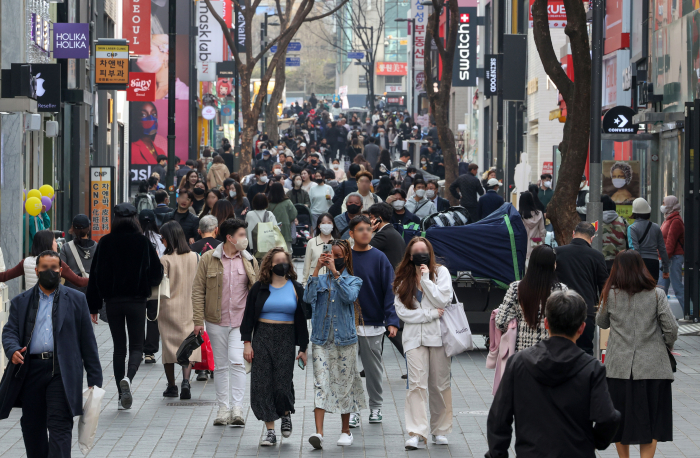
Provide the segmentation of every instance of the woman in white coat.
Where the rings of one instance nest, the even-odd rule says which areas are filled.
[[[447,436],[452,430],[452,400],[450,384],[451,361],[442,347],[441,328],[439,318],[443,315],[445,307],[451,303],[453,293],[451,276],[447,268],[436,263],[433,247],[429,241],[422,237],[415,237],[409,243],[402,261],[397,269],[394,283],[395,309],[398,316],[404,323],[403,336],[403,345],[407,360],[408,374],[408,390],[406,395],[405,412],[406,428],[410,436],[405,445],[406,450],[416,450],[420,438],[427,442],[428,433],[432,434],[432,442],[439,445],[448,445]],[[430,421],[429,425],[426,411],[429,394]]]

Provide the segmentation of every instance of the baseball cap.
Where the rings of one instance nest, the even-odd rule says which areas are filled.
[[[72,226],[77,229],[82,229],[89,228],[90,226],[90,219],[84,214],[79,214],[74,217],[72,222]]]
[[[139,215],[139,219],[140,223],[147,223],[156,222],[156,216],[153,210],[147,209],[143,209]]]
[[[265,155],[270,155],[270,151],[266,149],[262,151],[262,154]]]
[[[113,210],[115,215],[122,217],[127,217],[136,215],[137,211],[135,207],[131,204],[127,202],[119,204],[115,206]]]
[[[413,130],[418,130],[418,127],[417,126],[413,126]]]
[[[488,180],[487,184],[490,188],[491,187],[499,186],[499,182],[496,178],[492,178]]]

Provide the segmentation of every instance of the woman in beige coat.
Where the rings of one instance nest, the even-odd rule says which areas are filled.
[[[213,158],[213,162],[211,167],[207,175],[207,182],[209,189],[218,189],[222,187],[225,179],[229,178],[230,172],[221,156],[217,156]]]
[[[190,250],[182,228],[176,221],[170,221],[161,227],[160,232],[165,249],[161,261],[164,271],[164,275],[168,277],[170,284],[170,298],[161,297],[159,312],[157,319],[162,343],[162,360],[168,384],[163,397],[178,397],[178,390],[175,380],[175,363],[177,363],[176,353],[180,345],[194,330],[192,295],[192,286],[197,269],[198,255]],[[189,378],[191,370],[191,365],[182,369],[183,378],[180,395],[180,399],[191,399]],[[201,351],[197,348],[190,357],[191,362],[201,361]]]

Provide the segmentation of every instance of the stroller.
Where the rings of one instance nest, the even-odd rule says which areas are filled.
[[[308,241],[311,237],[312,227],[312,216],[309,208],[302,204],[296,203],[295,207],[297,211],[297,217],[298,223],[295,228],[295,233],[293,235],[294,239],[292,243],[292,254],[293,258],[296,258],[305,256],[306,246]]]

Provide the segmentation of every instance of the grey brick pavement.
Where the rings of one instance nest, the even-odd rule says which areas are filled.
[[[322,452],[313,450],[306,440],[315,431],[313,416],[313,379],[311,370],[295,369],[296,413],[293,417],[294,431],[289,439],[281,439],[277,425],[279,445],[275,447],[259,447],[258,442],[263,429],[250,410],[246,410],[246,428],[216,427],[212,425],[217,410],[213,382],[192,382],[193,399],[189,403],[170,398],[166,400],[161,394],[166,385],[162,364],[142,365],[134,382],[134,405],[130,411],[117,411],[116,389],[111,366],[112,346],[108,327],[102,322],[96,329],[107,393],[91,457],[219,457],[278,456],[397,457],[409,455],[413,457],[482,457],[486,450],[485,430],[486,415],[492,399],[491,390],[493,371],[485,369],[485,353],[482,338],[476,338],[480,349],[460,355],[453,360],[453,386],[454,426],[449,446],[433,446],[408,453],[404,450],[404,415],[405,383],[399,376],[406,371],[403,360],[387,340],[385,345],[384,422],[378,425],[367,423],[368,412],[364,410],[362,427],[354,430],[355,440],[353,447],[342,448],[335,445],[340,429],[340,415],[326,415],[326,447]],[[700,457],[700,391],[697,384],[700,379],[700,336],[680,337],[676,347],[678,370],[673,388],[675,442],[659,444],[657,457]],[[8,420],[0,421],[0,457],[25,457],[19,421],[21,413],[15,409]],[[603,458],[618,456],[612,448],[600,454]],[[75,444],[72,456],[83,456]],[[77,425],[74,434],[74,444],[77,439]]]

